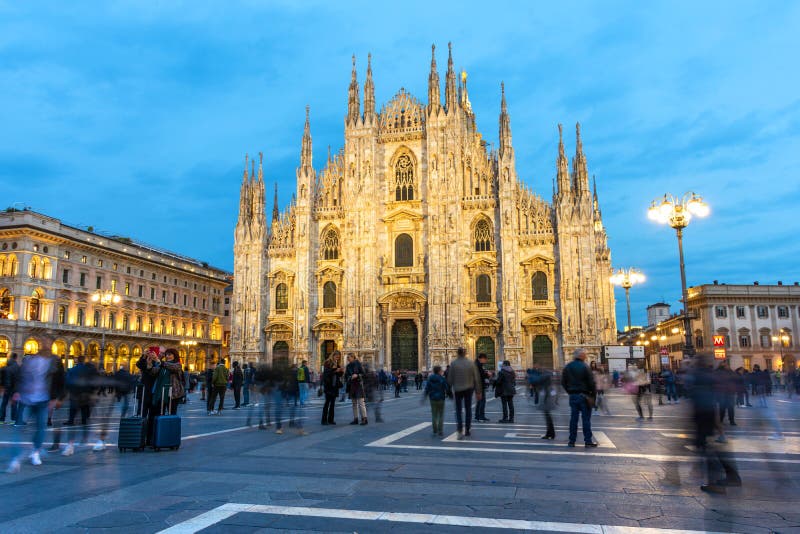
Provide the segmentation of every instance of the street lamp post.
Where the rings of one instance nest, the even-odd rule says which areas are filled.
[[[785,328],[780,328],[778,336],[772,336],[772,341],[779,344],[780,355],[781,361],[781,365],[783,365],[783,352],[784,344],[789,342],[789,337],[786,333]]]
[[[105,356],[105,341],[106,327],[105,325],[107,312],[110,305],[114,304],[115,305],[119,304],[122,300],[119,294],[110,290],[96,290],[91,297],[91,301],[102,306],[103,310],[103,313],[101,329],[101,351],[99,361],[99,367],[102,372],[105,372],[104,362]]]
[[[610,277],[610,281],[613,285],[623,287],[625,290],[627,313],[627,322],[629,345],[633,341],[630,339],[631,329],[630,288],[634,285],[642,284],[646,279],[643,273],[635,268],[632,267],[627,269],[620,269]]]
[[[693,217],[705,217],[711,212],[708,204],[703,201],[701,197],[690,191],[680,198],[665,193],[663,199],[653,201],[648,211],[648,218],[661,224],[668,224],[676,230],[679,252],[681,283],[682,295],[684,310],[684,318],[685,342],[684,353],[685,357],[691,357],[694,353],[691,330],[691,319],[689,315],[687,290],[683,249],[683,229],[687,227]]]

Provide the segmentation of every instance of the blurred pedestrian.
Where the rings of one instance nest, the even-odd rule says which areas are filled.
[[[545,439],[554,440],[556,436],[552,415],[552,411],[555,409],[557,398],[557,391],[553,384],[552,377],[552,373],[540,371],[540,378],[538,384],[540,392],[540,402],[539,406],[542,410],[545,417],[546,427],[546,433],[540,439]]]
[[[297,370],[297,378],[299,389],[299,403],[304,406],[308,400],[311,383],[311,374],[307,365],[307,361],[303,360]]]
[[[480,385],[481,395],[476,398],[475,414],[474,418],[476,422],[489,422],[489,419],[485,416],[486,397],[485,393],[490,383],[490,377],[489,372],[484,368],[488,360],[486,353],[479,353],[475,364],[477,368],[480,379]]]
[[[352,402],[353,414],[353,419],[350,424],[353,425],[359,424],[359,416],[361,417],[360,422],[361,425],[367,425],[368,423],[365,400],[365,392],[363,380],[363,376],[364,372],[363,367],[355,355],[351,354],[348,357],[348,363],[345,370],[345,380],[348,385],[349,393]]]
[[[244,381],[244,375],[242,370],[238,361],[234,361],[233,364],[229,379],[232,389],[234,397],[234,405],[233,409],[236,410],[240,409],[241,403],[241,392]]]
[[[207,407],[208,409],[208,415],[221,415],[224,405],[224,400],[228,382],[228,377],[229,373],[222,358],[220,358],[212,374],[212,388],[210,393]],[[214,410],[214,405],[217,398],[219,398],[219,404],[217,410]]]
[[[12,398],[15,402],[19,403],[18,410],[27,411],[35,426],[33,440],[33,449],[29,456],[32,465],[37,466],[42,464],[41,456],[50,402],[57,399],[53,396],[52,379],[56,371],[56,362],[57,358],[48,353],[42,351],[37,354],[27,356],[18,370],[17,377],[18,381],[17,388]],[[12,458],[7,469],[10,474],[20,471],[22,454],[21,447],[21,429],[16,427],[14,444],[12,451]]]
[[[375,417],[374,420],[377,424],[383,422],[381,410],[383,399],[383,393],[379,386],[377,374],[369,363],[362,364],[364,369],[363,382],[367,414],[371,408]]]
[[[723,423],[726,413],[728,416],[728,421],[731,426],[736,426],[734,418],[734,410],[738,376],[731,370],[726,361],[721,361],[714,373],[714,385],[716,397],[716,401],[719,408],[719,422]]]
[[[17,382],[20,367],[17,360],[18,356],[16,353],[12,353],[5,366],[0,371],[0,385],[3,389],[2,402],[0,405],[0,423],[5,423],[7,408],[17,389]],[[10,419],[9,424],[17,420],[17,403],[11,401],[10,414]]]

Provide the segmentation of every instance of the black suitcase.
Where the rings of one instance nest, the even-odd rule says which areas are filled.
[[[172,450],[179,449],[181,442],[181,420],[180,416],[174,415],[163,415],[154,417],[154,423],[152,445],[156,452],[163,448],[168,448]],[[164,413],[164,400],[162,395],[162,406],[161,413]],[[172,388],[169,389],[169,399],[172,400]]]
[[[118,437],[118,447],[121,453],[128,449],[140,451],[144,449],[146,441],[147,425],[146,419],[142,417],[144,393],[142,390],[141,399],[141,403],[137,406],[138,412],[133,416],[120,418],[119,432]],[[134,400],[136,400],[136,392],[134,392]]]

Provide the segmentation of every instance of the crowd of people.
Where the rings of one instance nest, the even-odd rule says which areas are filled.
[[[501,424],[515,423],[515,399],[519,382],[525,383],[528,400],[542,411],[546,427],[545,440],[557,439],[552,416],[562,390],[567,394],[570,414],[567,446],[576,446],[579,420],[586,448],[598,447],[591,428],[592,413],[610,414],[606,393],[617,388],[631,395],[639,421],[653,420],[655,395],[659,404],[678,404],[682,398],[692,402],[696,449],[706,457],[709,465],[722,466],[726,477],[716,480],[709,466],[709,481],[702,489],[717,493],[742,482],[731,459],[708,444],[712,436],[718,444],[727,442],[725,426],[736,426],[735,409],[753,407],[769,408],[768,397],[782,391],[789,397],[800,393],[800,370],[773,373],[759,368],[732,370],[725,360],[714,365],[714,359],[698,354],[688,366],[648,373],[635,366],[610,372],[593,362],[588,366],[586,350],[576,349],[572,360],[560,371],[529,368],[520,380],[510,362],[505,360],[497,369],[488,367],[486,354],[479,354],[475,362],[467,358],[465,349],[458,348],[456,358],[445,368],[436,365],[431,372],[380,371],[349,353],[344,361],[339,350],[326,357],[319,374],[310,369],[307,362],[268,365],[234,362],[229,370],[223,359],[208,367],[203,376],[190,375],[183,367],[177,350],[150,346],[136,363],[135,375],[122,365],[114,374],[103,373],[81,355],[68,371],[58,357],[45,353],[27,356],[20,362],[14,353],[0,372],[2,395],[0,422],[5,422],[8,412],[17,434],[8,471],[19,472],[23,455],[19,444],[21,428],[29,424],[34,426],[30,463],[40,466],[46,426],[54,426],[52,450],[69,457],[81,442],[103,451],[115,407],[118,403],[120,417],[125,418],[133,406],[146,425],[146,445],[151,443],[154,419],[161,415],[176,415],[190,392],[199,388],[209,416],[223,414],[226,392],[232,391],[235,411],[247,407],[247,426],[257,421],[259,430],[275,426],[275,432],[282,435],[284,421],[300,435],[308,434],[303,422],[311,391],[322,397],[321,426],[336,425],[336,405],[350,399],[353,426],[383,421],[381,409],[385,391],[393,387],[396,398],[413,383],[430,405],[432,436],[443,437],[446,398],[453,400],[458,441],[471,437],[473,423],[487,423],[486,400],[490,393],[499,399],[502,410]],[[772,429],[770,439],[783,440],[780,423],[770,409],[763,412]],[[105,406],[95,440],[90,440],[90,417]],[[54,413],[67,402],[66,419],[54,424]],[[66,429],[66,443],[60,443]]]

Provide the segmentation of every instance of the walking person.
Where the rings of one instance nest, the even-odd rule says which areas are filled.
[[[577,437],[577,426],[579,415],[582,421],[582,429],[585,446],[589,448],[598,446],[593,439],[591,428],[591,411],[590,400],[594,399],[596,392],[596,387],[592,373],[585,362],[587,354],[584,348],[578,348],[573,352],[574,360],[565,366],[562,372],[561,385],[569,395],[569,402],[571,413],[570,418],[568,447],[574,447]]]
[[[473,392],[478,399],[483,397],[483,384],[476,365],[466,358],[466,350],[461,346],[457,350],[457,358],[450,363],[447,374],[447,381],[453,391],[455,404],[458,439],[461,440],[471,435],[472,405]]]
[[[445,398],[453,396],[447,381],[443,376],[441,366],[434,366],[433,373],[429,376],[425,387],[422,402],[426,396],[429,400],[431,411],[433,437],[443,437],[443,426]]]
[[[20,367],[17,361],[18,357],[16,353],[12,353],[11,357],[0,371],[0,385],[3,389],[2,402],[0,405],[0,423],[5,423],[7,408],[17,389],[17,381]],[[16,402],[11,402],[10,413],[10,422],[17,421],[17,411],[18,407]]]
[[[363,366],[364,370],[363,381],[363,385],[366,405],[368,414],[370,408],[372,408],[375,418],[375,422],[379,423],[383,422],[381,411],[381,407],[383,400],[383,392],[379,389],[378,376],[370,364],[366,363]]]
[[[719,409],[719,422],[723,423],[727,413],[729,426],[737,426],[734,419],[734,415],[735,397],[737,388],[738,376],[735,372],[731,370],[726,361],[722,361],[714,372],[714,382],[716,399]]]
[[[242,406],[248,406],[250,403],[250,391],[253,385],[254,379],[253,381],[254,369],[253,364],[243,363],[243,399]]]
[[[242,370],[238,361],[234,361],[230,375],[230,380],[234,398],[234,405],[233,409],[236,410],[240,409],[241,405],[241,392],[244,381],[244,375]]]
[[[125,365],[120,365],[114,376],[115,398],[116,402],[121,404],[121,418],[126,417],[129,409],[129,400],[130,394],[134,386],[135,380],[133,376],[128,371]]]
[[[349,424],[354,425],[359,424],[359,416],[361,417],[360,424],[364,426],[368,424],[365,400],[365,392],[363,380],[364,371],[362,365],[354,355],[350,354],[348,357],[349,362],[346,367],[345,374],[345,379],[348,385],[350,397],[352,401],[353,415],[353,421]]]
[[[332,353],[325,361],[323,365],[322,380],[322,387],[325,398],[322,414],[321,425],[335,425],[335,409],[336,399],[342,386],[342,378],[344,371],[341,366],[341,353],[337,350]]]
[[[508,360],[503,361],[495,383],[495,396],[500,398],[502,406],[503,416],[498,422],[501,423],[514,423],[514,409],[513,398],[516,393],[516,375]]]
[[[399,371],[394,371],[392,375],[392,380],[394,387],[394,397],[399,399],[402,386],[401,376]]]
[[[33,441],[33,449],[29,456],[32,465],[36,466],[41,465],[41,454],[50,402],[55,401],[57,397],[53,395],[52,382],[53,377],[56,372],[56,357],[41,352],[34,355],[29,355],[23,362],[18,371],[18,387],[12,399],[20,404],[18,409],[28,411],[35,426]],[[12,458],[7,470],[8,473],[20,472],[21,466],[21,428],[15,428],[15,443],[12,449]]]
[[[552,382],[552,373],[540,371],[540,376],[538,384],[540,392],[540,403],[539,405],[542,410],[545,417],[546,425],[546,433],[540,438],[545,439],[554,440],[556,436],[552,415],[552,412],[555,408],[557,397],[557,392]]]
[[[677,403],[678,401],[676,392],[675,381],[675,376],[672,371],[668,367],[662,371],[661,376],[664,383],[665,391],[667,398],[667,404]]]
[[[212,388],[207,406],[208,410],[208,415],[221,415],[224,405],[224,399],[227,387],[229,372],[225,365],[224,360],[220,359],[214,369],[212,376]],[[214,411],[214,404],[218,396],[219,402],[218,409]]]
[[[415,375],[414,379],[416,390],[420,390],[422,389],[423,377],[421,372],[417,372]]]
[[[475,414],[475,422],[489,422],[489,419],[485,416],[486,397],[485,392],[489,385],[490,376],[488,371],[484,368],[487,362],[487,355],[484,353],[479,353],[478,357],[475,364],[477,368],[481,384],[481,395],[476,399]]]

